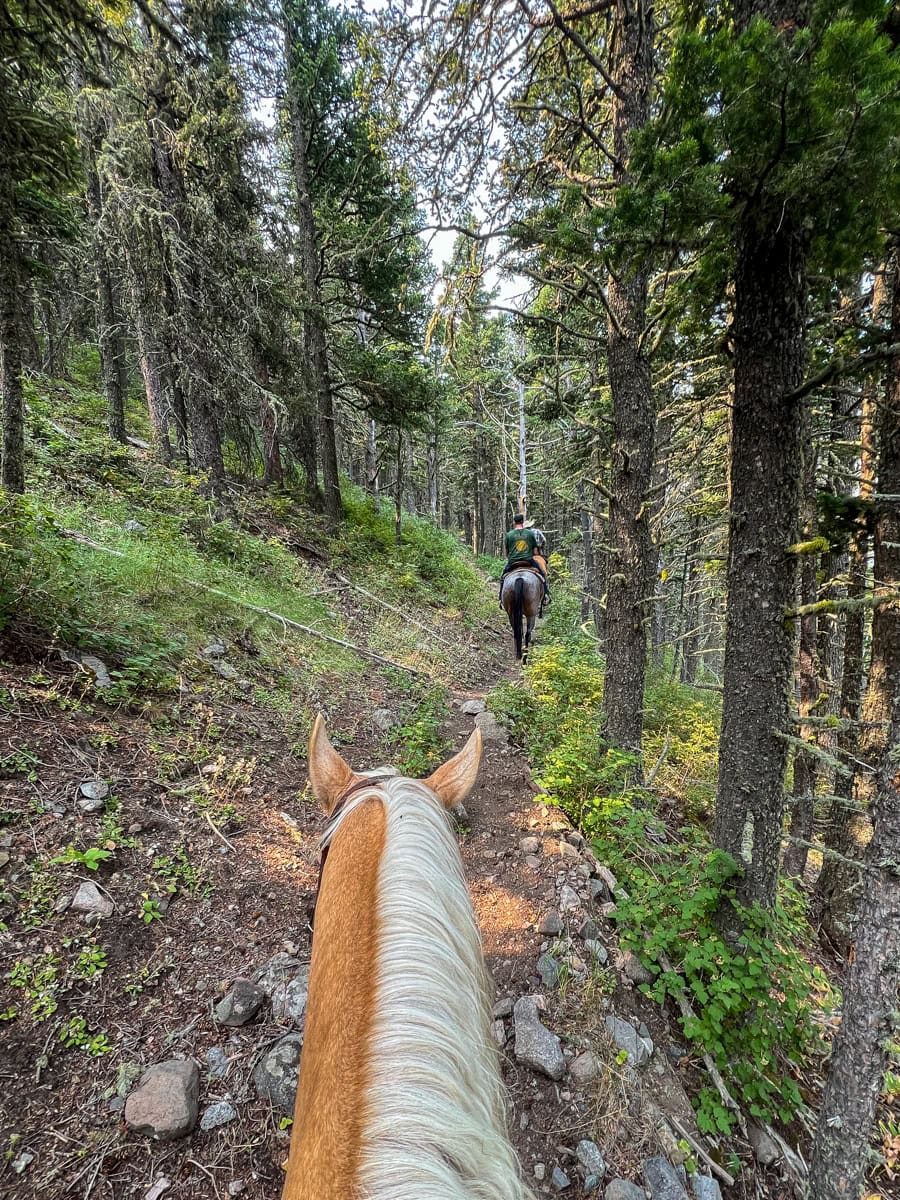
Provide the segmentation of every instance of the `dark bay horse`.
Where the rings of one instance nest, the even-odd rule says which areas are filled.
[[[530,644],[535,622],[540,612],[544,591],[544,585],[540,576],[533,569],[520,568],[512,571],[505,577],[501,593],[501,603],[509,618],[515,641],[517,659],[523,659],[523,619],[526,623],[524,633],[524,647],[526,651]]]

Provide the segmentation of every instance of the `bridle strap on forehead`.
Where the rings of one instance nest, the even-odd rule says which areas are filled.
[[[364,791],[373,789],[393,778],[392,774],[379,776],[367,776],[359,779],[349,786],[334,805],[319,843],[320,857],[316,888],[312,904],[309,910],[309,927],[314,932],[315,914],[322,882],[324,869],[331,841],[340,822],[355,795]],[[359,796],[357,803],[362,801],[367,797]]]

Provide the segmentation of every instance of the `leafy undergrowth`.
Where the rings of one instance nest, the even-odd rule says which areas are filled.
[[[692,1051],[709,1053],[748,1116],[789,1126],[801,1136],[808,1126],[809,1078],[815,1078],[825,1049],[820,1033],[835,1002],[825,974],[812,963],[813,940],[799,892],[787,884],[773,919],[757,911],[741,913],[745,930],[737,947],[723,939],[716,917],[722,905],[733,905],[734,861],[712,849],[708,828],[714,798],[719,714],[718,696],[652,675],[648,682],[645,706],[644,760],[656,772],[652,792],[644,789],[634,757],[604,748],[599,735],[604,668],[593,641],[580,630],[577,598],[557,583],[552,610],[520,683],[504,683],[491,694],[491,708],[505,717],[527,748],[546,801],[561,807],[592,841],[599,859],[612,869],[620,884],[615,917],[622,947],[636,953],[655,977],[641,990],[669,1008]],[[699,1077],[695,1100],[699,1129],[716,1136],[733,1131],[735,1119],[707,1078]],[[677,1003],[679,995],[686,996],[696,1016],[685,1019]]]
[[[410,517],[397,546],[392,517],[347,486],[347,520],[331,528],[292,493],[236,486],[224,514],[185,472],[159,467],[138,447],[120,448],[105,436],[89,358],[68,382],[33,384],[29,398],[29,498],[5,501],[0,517],[0,1031],[4,1047],[0,1101],[0,1190],[11,1181],[16,1195],[143,1194],[159,1175],[176,1180],[185,1194],[214,1197],[239,1178],[248,1198],[279,1194],[288,1132],[249,1081],[259,1049],[285,1032],[269,1014],[264,1024],[223,1032],[210,1013],[228,980],[255,972],[274,952],[308,949],[307,905],[315,884],[321,818],[305,789],[306,742],[315,712],[325,713],[333,740],[357,769],[392,762],[413,773],[428,774],[447,749],[441,731],[449,688],[483,676],[485,659],[506,648],[483,635],[483,621],[493,610],[492,587],[454,539]],[[228,1098],[240,1113],[235,1122],[173,1146],[152,1147],[121,1125],[121,1104],[142,1066],[182,1053],[199,1060],[223,1048],[229,1061],[226,1078],[203,1077],[203,1101]],[[111,914],[100,918],[74,911],[71,899],[83,884],[94,884]],[[393,667],[306,633],[287,622],[298,623],[394,662]],[[96,673],[92,659],[108,668],[109,682]],[[380,708],[396,722],[387,731]]]

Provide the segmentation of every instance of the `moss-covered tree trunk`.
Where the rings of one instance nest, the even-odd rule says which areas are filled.
[[[834,1043],[828,1079],[818,1119],[810,1173],[809,1200],[855,1200],[863,1189],[869,1141],[895,1026],[900,969],[900,611],[896,600],[900,579],[900,357],[889,362],[884,400],[879,415],[878,517],[874,537],[875,592],[885,598],[873,615],[871,672],[863,716],[879,725],[865,726],[869,742],[864,751],[879,771],[872,803],[873,833],[865,858],[862,899],[855,931],[855,952],[844,993],[842,1022]],[[895,253],[892,263],[892,331],[900,335],[900,261]]]
[[[650,366],[644,347],[648,285],[647,267],[642,261],[627,260],[617,263],[609,278],[607,348],[613,419],[612,471],[610,480],[609,525],[610,554],[607,587],[605,682],[602,711],[604,739],[611,745],[640,755],[643,726],[643,700],[647,645],[646,620],[649,610],[651,545],[648,494],[653,463],[654,412]],[[621,187],[628,182],[628,163],[632,139],[648,120],[653,67],[654,7],[645,0],[618,0],[615,10],[613,77],[617,88],[611,101],[615,182]]]

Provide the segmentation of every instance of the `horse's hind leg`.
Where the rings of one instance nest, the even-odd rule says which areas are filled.
[[[526,647],[530,646],[535,623],[535,617],[533,616],[528,617],[525,636],[525,645]]]

